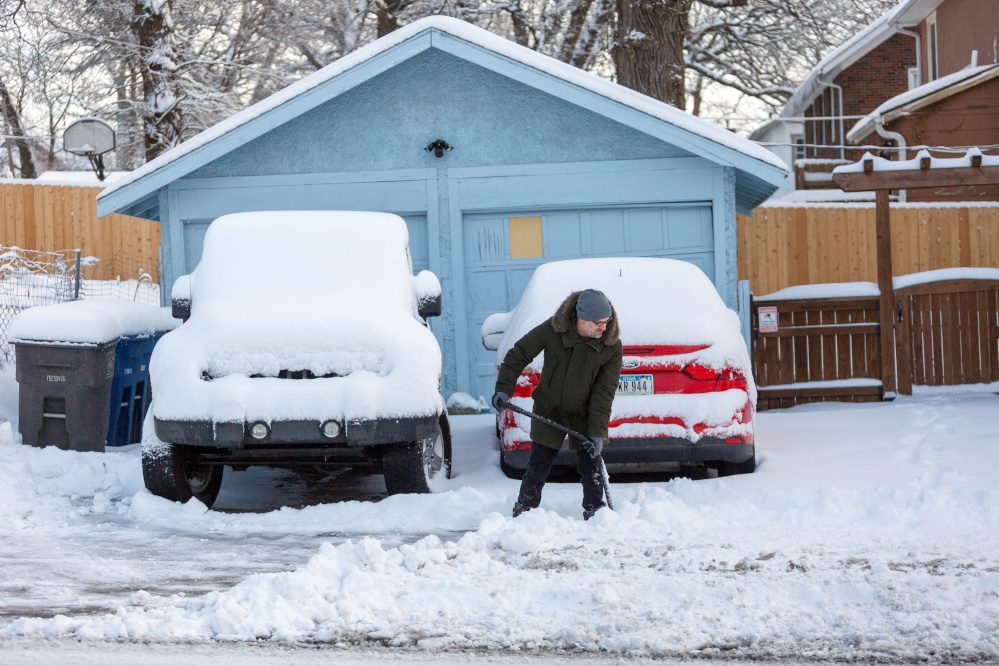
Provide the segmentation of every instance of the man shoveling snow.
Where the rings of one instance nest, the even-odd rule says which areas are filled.
[[[578,469],[583,490],[583,519],[590,519],[603,505],[602,465],[600,455],[607,438],[612,404],[618,384],[622,361],[622,349],[617,318],[611,303],[601,291],[588,289],[570,294],[559,307],[554,315],[524,335],[507,353],[499,369],[492,405],[499,412],[508,404],[522,370],[540,353],[544,352],[544,363],[538,387],[533,393],[534,411],[540,416],[586,434],[587,440],[579,441],[571,437],[569,446],[578,453]],[[564,431],[534,419],[531,428],[532,449],[517,500],[513,508],[513,517],[539,506],[543,489],[557,455],[566,438]]]

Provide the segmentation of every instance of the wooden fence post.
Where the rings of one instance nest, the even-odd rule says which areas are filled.
[[[876,190],[876,220],[878,285],[880,290],[879,307],[881,364],[882,387],[885,394],[896,392],[894,340],[895,306],[893,283],[889,197],[889,191],[885,189]]]

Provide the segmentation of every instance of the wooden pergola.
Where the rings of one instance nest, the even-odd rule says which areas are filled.
[[[876,196],[876,252],[877,280],[880,293],[879,302],[880,344],[882,363],[882,386],[885,394],[897,392],[894,335],[896,316],[892,264],[889,194],[891,190],[999,184],[999,161],[992,157],[986,164],[980,151],[972,149],[962,158],[932,158],[927,151],[921,151],[915,160],[902,163],[889,161],[866,154],[858,163],[838,167],[833,173],[833,181],[846,192],[874,191]],[[918,168],[898,168],[911,164]]]

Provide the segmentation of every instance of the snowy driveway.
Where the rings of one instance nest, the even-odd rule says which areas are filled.
[[[541,510],[513,520],[506,516],[518,486],[499,472],[490,417],[457,417],[454,490],[439,495],[331,502],[346,496],[381,497],[378,478],[346,475],[309,490],[299,476],[261,471],[230,475],[220,505],[237,512],[207,512],[199,504],[175,505],[142,491],[137,452],[81,454],[16,446],[7,425],[0,425],[0,639],[49,637],[314,641],[363,646],[605,651],[622,654],[760,658],[991,660],[999,658],[999,438],[995,425],[999,397],[988,395],[901,399],[891,404],[810,406],[760,415],[759,471],[750,477],[615,484],[616,513],[602,512],[590,523],[580,521],[579,487],[568,483],[549,485]],[[285,502],[301,507],[273,510]]]

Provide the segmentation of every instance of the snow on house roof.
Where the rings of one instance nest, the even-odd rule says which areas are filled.
[[[896,34],[900,28],[915,26],[940,5],[943,0],[901,0],[897,5],[826,55],[809,73],[785,104],[781,115],[788,117],[800,116],[813,100],[826,86],[824,82],[830,82],[844,70]]]
[[[307,93],[321,84],[426,31],[437,30],[622,104],[777,169],[786,174],[786,166],[777,156],[755,143],[665,103],[515,43],[481,28],[451,17],[431,16],[416,21],[354,51],[259,102],[220,122],[159,156],[103,190],[99,196],[99,200],[125,188],[289,101]]]
[[[847,134],[847,139],[855,143],[874,131],[875,121],[880,117],[885,121],[892,120],[957,93],[999,76],[999,64],[991,64],[975,67],[968,67],[907,91],[889,99],[858,121]]]

